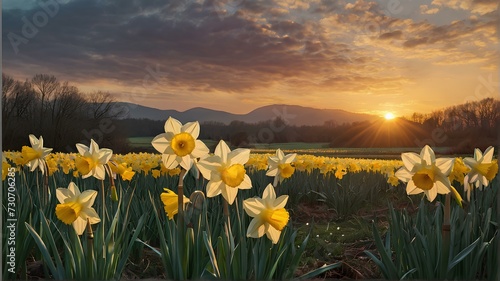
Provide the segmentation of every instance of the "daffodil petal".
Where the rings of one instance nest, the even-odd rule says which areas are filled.
[[[279,170],[277,166],[276,167],[270,168],[269,169],[266,173],[267,176],[276,176],[278,174]]]
[[[195,121],[196,122],[189,122],[185,124],[181,127],[181,132],[186,132],[190,134],[194,139],[197,139],[199,135],[200,129],[199,122]]]
[[[151,142],[152,145],[158,152],[163,153],[164,153],[167,148],[170,144],[170,141],[168,141],[165,135],[166,135],[165,133],[157,135]]]
[[[240,185],[236,188],[241,189],[250,189],[252,186],[251,180],[249,176],[245,174],[244,178]]]
[[[493,158],[494,151],[494,147],[492,146],[490,146],[484,151],[483,156],[482,162],[485,163],[491,163],[491,162]]]
[[[73,196],[79,196],[81,194],[79,189],[75,183],[74,182],[70,182],[70,184],[68,186],[68,190],[70,190],[72,192]]]
[[[221,139],[215,149],[214,154],[220,157],[222,163],[227,163],[227,156],[230,151],[231,151],[228,145],[222,140]]]
[[[86,146],[82,144],[78,143],[77,142],[76,147],[79,153],[83,156],[85,156],[85,153],[88,152],[89,148]]]
[[[181,122],[171,117],[169,117],[165,123],[164,128],[165,132],[173,132],[174,136],[176,134],[178,134],[181,132],[181,128],[182,126]]]
[[[224,183],[221,181],[213,182],[215,181],[209,181],[206,187],[207,197],[214,197],[220,194],[221,194],[221,190],[223,189]]]
[[[421,154],[420,158],[426,161],[427,165],[430,165],[431,163],[435,163],[435,154],[431,147],[427,145],[425,145],[421,152]]]
[[[100,222],[101,221],[97,213],[94,208],[86,208],[81,211],[81,218],[85,221],[86,221],[88,217],[90,224],[95,224]]]
[[[255,238],[259,238],[263,236],[265,232],[265,227],[262,222],[260,218],[257,217],[253,219],[252,220],[249,225],[247,231],[247,237]]]
[[[401,167],[397,172],[396,170],[395,176],[399,179],[404,182],[408,182],[412,177],[412,175],[405,167]]]
[[[282,195],[275,199],[274,204],[274,209],[279,209],[284,208],[286,204],[289,197],[288,195]]]
[[[227,156],[228,163],[233,164],[242,164],[242,165],[248,162],[250,155],[250,150],[248,149],[243,149],[239,148],[230,152]]]
[[[428,190],[426,190],[424,191],[427,197],[430,202],[433,202],[437,195],[437,191],[436,188],[432,188]]]
[[[87,221],[80,217],[78,217],[72,224],[74,228],[77,235],[82,235],[86,227]]]
[[[281,232],[270,225],[267,224],[266,227],[266,233],[267,237],[271,240],[273,244],[277,244],[277,243],[279,240]]]
[[[415,153],[411,152],[407,152],[409,153],[402,153],[401,156],[404,166],[408,171],[412,171],[414,166],[421,163],[421,159],[420,156]]]
[[[252,217],[256,217],[259,216],[259,215],[265,207],[262,201],[262,199],[258,198],[251,198],[243,201],[243,207],[247,214]]]
[[[56,191],[56,196],[60,204],[61,203],[65,203],[65,199],[69,198],[74,196],[74,195],[69,189],[65,188],[57,188]]]
[[[287,155],[284,157],[284,163],[290,163],[294,161],[297,155],[298,154],[295,153]]]
[[[209,150],[207,146],[200,140],[196,140],[195,143],[195,147],[191,154],[194,158],[200,158],[208,154],[209,152]]]
[[[436,162],[436,165],[442,173],[446,176],[448,176],[451,172],[452,171],[455,159],[453,158],[437,158],[435,164]]]
[[[177,167],[178,163],[176,160],[177,159],[177,155],[173,154],[163,154],[162,157],[162,161],[164,165],[167,169],[173,169]]]
[[[412,180],[408,182],[406,189],[407,194],[409,195],[413,195],[418,194],[423,192],[423,190],[419,188],[414,184],[413,180]]]
[[[234,202],[238,192],[238,188],[222,188],[221,191],[222,196],[224,197],[229,204],[230,205],[232,205]]]
[[[85,190],[80,194],[79,198],[83,206],[84,205],[86,207],[91,207],[94,203],[95,199],[97,195],[97,191],[93,190]]]
[[[274,188],[271,184],[268,184],[265,189],[263,193],[262,199],[265,201],[272,201],[276,199],[276,196]]]

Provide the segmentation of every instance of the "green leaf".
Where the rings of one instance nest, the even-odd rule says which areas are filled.
[[[338,262],[333,264],[327,265],[326,264],[321,267],[311,271],[299,277],[298,276],[298,280],[303,280],[310,279],[319,275],[329,270],[331,270],[340,267],[342,264],[342,262]]]
[[[449,264],[447,270],[449,271],[454,267],[461,261],[471,253],[478,244],[480,240],[480,238],[478,238],[470,245],[463,250],[452,259]]]

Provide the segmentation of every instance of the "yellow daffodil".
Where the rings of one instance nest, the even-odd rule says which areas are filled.
[[[119,164],[114,162],[115,161],[110,161],[109,164],[111,165],[109,165],[113,173],[118,174],[120,175],[123,180],[127,180],[130,181],[135,174],[135,173],[136,172],[132,171],[132,167],[127,167],[127,163],[123,163]]]
[[[171,220],[178,212],[178,195],[174,192],[172,190],[165,188],[165,192],[160,194],[161,201],[162,201],[164,205],[164,209],[167,214],[169,219]],[[185,196],[184,195],[183,201],[184,205],[190,202],[190,199]]]
[[[82,235],[87,224],[87,218],[92,225],[100,222],[100,218],[92,206],[97,195],[97,191],[93,190],[86,190],[81,193],[76,185],[72,181],[67,188],[57,188],[56,192],[56,196],[60,204],[57,204],[55,213],[57,218],[66,224],[72,224],[77,234]]]
[[[9,169],[11,166],[3,154],[2,157],[2,181],[6,181],[5,180],[8,174]]]
[[[105,177],[105,166],[111,158],[113,153],[111,149],[104,148],[100,149],[97,143],[92,139],[89,147],[79,143],[76,146],[81,156],[75,160],[75,165],[78,170],[82,175],[82,178],[86,178],[92,176],[103,181]]]
[[[266,173],[267,176],[274,176],[274,181],[272,185],[277,186],[278,181],[281,184],[283,180],[292,176],[295,170],[294,166],[292,166],[292,163],[298,155],[296,153],[284,155],[284,153],[278,148],[275,156],[270,156],[268,159],[269,170]]]
[[[33,172],[38,166],[43,174],[47,169],[46,165],[45,158],[52,150],[52,148],[47,148],[43,147],[43,139],[42,135],[38,140],[34,135],[30,134],[29,139],[32,147],[26,146],[22,146],[22,154],[23,164],[26,164]]]
[[[244,165],[249,160],[250,150],[248,149],[236,149],[232,151],[222,139],[217,146],[214,155],[201,160],[197,165],[198,168],[204,177],[209,180],[207,187],[207,197],[214,197],[222,193],[222,195],[229,204],[233,204],[234,201],[237,195],[238,189],[250,189],[252,185],[251,181],[245,170]]]
[[[473,186],[480,189],[488,185],[491,180],[495,177],[498,172],[498,165],[497,160],[492,160],[494,152],[494,148],[491,146],[485,150],[483,155],[480,149],[476,148],[474,152],[474,158],[468,157],[463,159],[464,164],[470,169],[469,173],[465,176],[464,181],[464,189],[467,193],[468,200],[470,200],[470,193]]]
[[[258,238],[262,237],[265,233],[268,238],[275,244],[278,242],[281,232],[287,224],[289,220],[289,214],[284,207],[285,207],[289,196],[283,195],[277,198],[273,187],[270,183],[264,190],[262,198],[251,198],[243,201],[243,207],[247,214],[253,218],[248,227],[247,233],[247,237]]]
[[[186,170],[189,170],[197,159],[203,157],[208,154],[209,150],[205,144],[201,140],[197,140],[200,128],[198,122],[189,122],[183,125],[177,120],[171,117],[169,117],[164,126],[165,132],[155,137],[152,142],[153,147],[161,153],[163,163],[167,169],[174,169],[179,165]]]
[[[440,158],[436,159],[434,152],[427,144],[419,155],[415,153],[402,153],[402,158],[404,166],[397,171],[395,175],[404,182],[408,182],[406,189],[408,195],[412,195],[424,192],[428,200],[432,202],[438,194],[448,194],[451,190],[451,185],[448,176],[453,168],[454,158]]]
[[[456,158],[455,161],[453,168],[449,176],[450,182],[456,181],[462,184],[464,184],[464,178],[465,176],[470,170],[464,163],[462,158]]]

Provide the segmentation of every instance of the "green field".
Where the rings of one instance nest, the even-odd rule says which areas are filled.
[[[250,147],[252,153],[273,153],[279,148],[288,153],[308,154],[317,156],[340,157],[368,158],[373,159],[400,159],[402,152],[412,152],[419,153],[421,149],[420,147],[404,147],[382,148],[334,148],[328,147],[328,143],[315,143],[293,142],[288,143],[259,143],[251,144]],[[132,137],[128,139],[131,147],[139,150],[144,149],[144,151],[150,152],[154,151],[151,145],[152,137]],[[213,140],[202,140],[212,151],[214,149],[218,142]],[[434,147],[436,154],[445,154],[449,147]]]

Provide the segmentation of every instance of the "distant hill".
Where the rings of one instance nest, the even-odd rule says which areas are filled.
[[[289,105],[279,104],[260,107],[246,114],[236,114],[199,107],[193,108],[185,111],[169,110],[162,110],[130,103],[116,102],[113,107],[116,112],[122,112],[119,119],[138,119],[165,120],[170,116],[177,119],[183,123],[196,120],[201,123],[210,121],[228,124],[232,121],[242,121],[248,123],[257,123],[263,121],[275,119],[279,117],[289,125],[294,126],[309,125],[307,126],[323,125],[327,122],[340,125],[340,124],[375,120],[380,118],[374,115],[354,113],[338,109],[319,109],[294,105]]]

